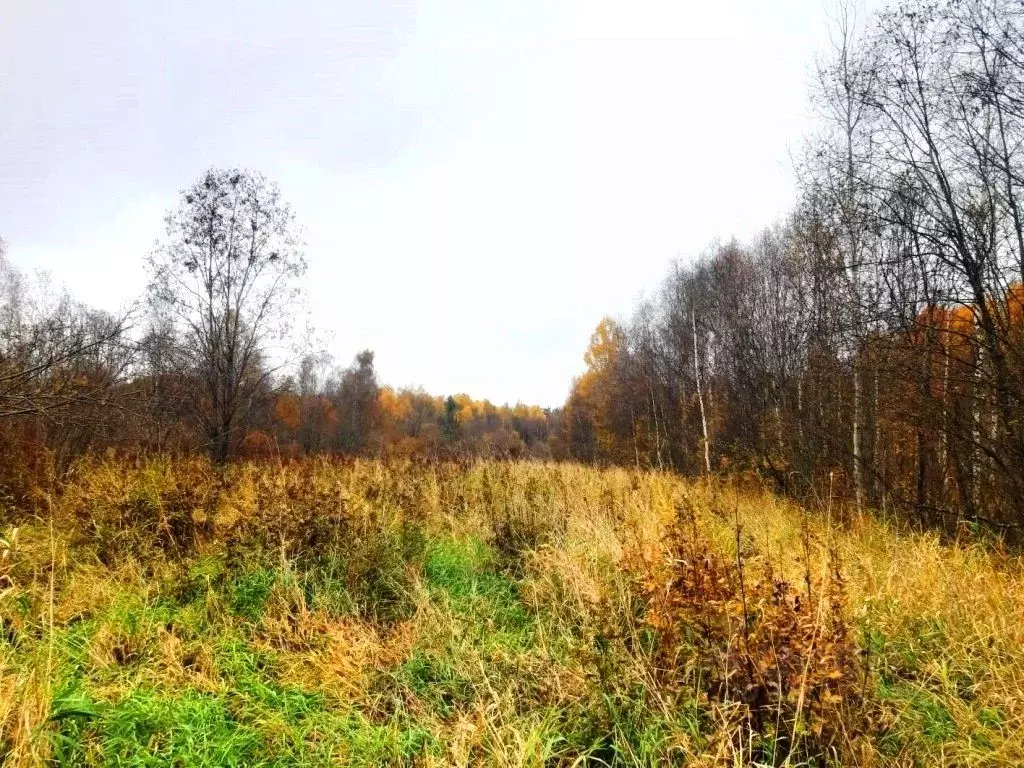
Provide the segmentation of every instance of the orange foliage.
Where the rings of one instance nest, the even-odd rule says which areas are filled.
[[[274,409],[274,415],[277,422],[289,429],[297,429],[301,421],[301,415],[300,402],[298,397],[289,393],[285,393],[277,398]]]
[[[934,343],[939,349],[960,359],[966,359],[969,355],[975,333],[975,320],[972,307],[961,305],[951,308],[940,306],[930,306],[923,310],[918,316],[910,336],[912,343],[917,346],[926,346]]]
[[[328,398],[320,398],[318,402],[319,412],[319,417],[327,427],[332,427],[338,422],[337,410]]]
[[[242,441],[239,452],[243,457],[252,458],[265,458],[275,455],[275,443],[272,436],[260,430],[252,430],[247,432]]]
[[[549,456],[549,413],[540,407],[521,404],[498,406],[487,400],[476,400],[464,393],[452,395],[458,429],[456,435],[446,434],[443,425],[450,416],[446,411],[446,398],[431,395],[419,389],[397,389],[384,385],[376,390],[376,399],[365,408],[373,415],[360,425],[356,445],[344,442],[341,431],[348,429],[347,438],[352,441],[353,422],[347,414],[345,403],[338,394],[301,396],[293,392],[283,393],[275,400],[270,428],[281,451],[294,450],[361,453],[370,455],[421,456],[467,456],[510,457],[528,454],[543,457]],[[260,452],[263,448],[251,444],[247,450]]]
[[[410,406],[407,398],[401,396],[390,387],[385,386],[381,388],[378,398],[378,411],[384,420],[391,423],[398,423],[405,419],[409,414]]]

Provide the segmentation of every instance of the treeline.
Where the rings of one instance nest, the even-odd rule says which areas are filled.
[[[202,367],[182,356],[182,342],[167,325],[159,330],[139,305],[119,316],[89,308],[43,280],[26,278],[4,258],[0,241],[0,287],[4,291],[0,326],[0,483],[6,494],[19,499],[84,451],[107,450],[186,453],[208,452],[217,457],[220,420],[215,419],[213,390]],[[395,389],[379,384],[372,351],[365,350],[346,368],[336,368],[323,356],[304,355],[298,365],[283,365],[275,370],[261,360],[249,363],[237,388],[245,391],[245,399],[227,421],[227,456],[286,458],[308,453],[439,458],[489,457],[496,458],[548,457],[550,411],[520,404],[499,406],[461,394],[441,398],[416,389]]]
[[[9,263],[0,240],[0,492],[23,501],[84,451],[108,450],[188,453],[206,451],[218,463],[236,456],[286,457],[315,452],[343,455],[396,455],[432,458],[548,456],[549,413],[533,406],[498,406],[463,395],[438,398],[416,390],[395,390],[378,384],[372,351],[361,352],[350,367],[336,370],[326,357],[301,353],[293,328],[305,261],[291,211],[274,185],[255,172],[211,169],[181,194],[180,204],[168,215],[165,236],[145,261],[150,280],[145,295],[120,314],[92,310],[42,278],[29,279]]]
[[[126,331],[131,318],[91,309],[56,287],[45,277],[30,278],[17,270],[6,259],[4,242],[0,239],[0,493],[11,495],[32,484],[33,479],[97,442],[113,436],[119,404],[113,395],[135,361],[135,351],[127,341]]]
[[[305,356],[299,363],[297,373],[284,374],[255,395],[259,404],[239,425],[229,453],[244,457],[292,457],[303,454],[320,453],[350,456],[389,456],[435,458],[517,458],[549,456],[548,437],[549,411],[521,404],[500,406],[462,394],[445,397],[431,395],[420,389],[397,389],[380,384],[374,368],[374,352],[364,349],[348,368],[338,369],[314,355]],[[153,451],[187,453],[210,448],[200,424],[185,408],[167,407],[172,385],[181,389],[173,399],[181,403],[202,397],[199,380],[146,373],[129,382],[123,400],[137,402],[148,418],[137,420],[129,418],[115,430],[117,444],[141,446]]]
[[[300,366],[299,376],[286,379],[275,396],[273,411],[245,435],[240,449],[246,454],[271,454],[332,453],[336,454],[438,458],[461,458],[470,457],[501,458],[550,457],[547,441],[550,411],[522,404],[499,406],[461,394],[446,397],[434,396],[417,389],[396,389],[379,385],[373,367],[374,354],[367,350],[359,354],[351,367],[339,372],[318,371],[316,359],[308,356]]]
[[[1024,74],[1024,6],[1017,0],[912,1],[878,13],[858,30],[844,12],[834,33],[835,51],[819,68],[814,97],[823,128],[809,139],[799,165],[802,198],[789,218],[749,243],[719,244],[694,263],[678,264],[626,322],[602,321],[590,343],[587,372],[575,382],[556,439],[564,451],[579,459],[664,467],[691,474],[734,468],[756,470],[790,492],[843,493],[860,505],[900,506],[929,521],[986,520],[1005,527],[1024,523]]]

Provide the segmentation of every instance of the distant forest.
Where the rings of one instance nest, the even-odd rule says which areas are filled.
[[[796,159],[799,194],[791,214],[749,242],[722,241],[696,260],[678,262],[630,318],[601,320],[585,354],[586,367],[560,410],[382,387],[369,350],[341,369],[324,356],[278,354],[290,334],[305,261],[291,211],[274,184],[252,171],[212,169],[182,193],[159,246],[146,258],[150,285],[136,305],[119,315],[93,310],[0,262],[0,481],[12,497],[29,497],[38,477],[62,472],[74,456],[90,450],[208,452],[219,462],[238,456],[285,458],[305,453],[443,458],[526,456],[651,467],[692,475],[735,471],[760,475],[792,495],[833,493],[862,506],[898,508],[929,522],[977,521],[1008,529],[1024,521],[1024,108],[1024,6],[1017,0],[914,0],[879,12],[857,24],[848,12],[835,21],[832,49],[818,66],[811,101],[820,119]],[[736,179],[736,198],[721,205],[742,205],[743,179]]]

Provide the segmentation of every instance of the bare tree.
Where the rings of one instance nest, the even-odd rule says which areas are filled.
[[[131,362],[131,348],[126,339],[133,315],[129,310],[118,316],[92,310],[73,300],[66,292],[56,291],[48,283],[34,287],[6,259],[4,243],[0,240],[0,420],[30,415],[68,423],[72,407],[78,407],[77,417],[84,417],[84,409],[108,404],[111,387],[122,378]]]
[[[211,455],[220,463],[227,460],[240,437],[239,430],[246,422],[273,371],[271,343],[287,333],[298,290],[296,282],[306,266],[289,207],[282,201],[278,188],[261,175],[245,171],[212,169],[183,193],[179,207],[167,216],[166,239],[149,255],[149,298],[153,311],[169,319],[182,343],[181,356],[191,372],[201,381],[205,397],[194,410],[206,434]]]
[[[816,139],[818,164],[814,182],[827,199],[837,236],[835,240],[846,296],[846,353],[850,362],[852,386],[851,408],[852,468],[855,501],[859,509],[864,504],[864,375],[860,358],[856,351],[864,339],[867,320],[863,306],[870,301],[865,274],[869,267],[869,211],[866,176],[871,162],[872,143],[866,103],[876,81],[876,68],[869,49],[858,43],[859,29],[855,5],[849,0],[839,0],[832,38],[832,57],[819,68],[816,96],[824,119],[824,132]]]

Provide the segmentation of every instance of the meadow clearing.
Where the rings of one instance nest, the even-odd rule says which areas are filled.
[[[39,498],[37,515],[9,513],[0,544],[0,763],[7,765],[219,766],[352,765],[1018,765],[1024,758],[1024,583],[1019,556],[977,536],[946,540],[824,501],[808,510],[755,488],[683,480],[670,474],[533,462],[425,463],[307,459],[290,463],[237,463],[219,471],[204,459],[123,460],[81,459],[61,488]]]

